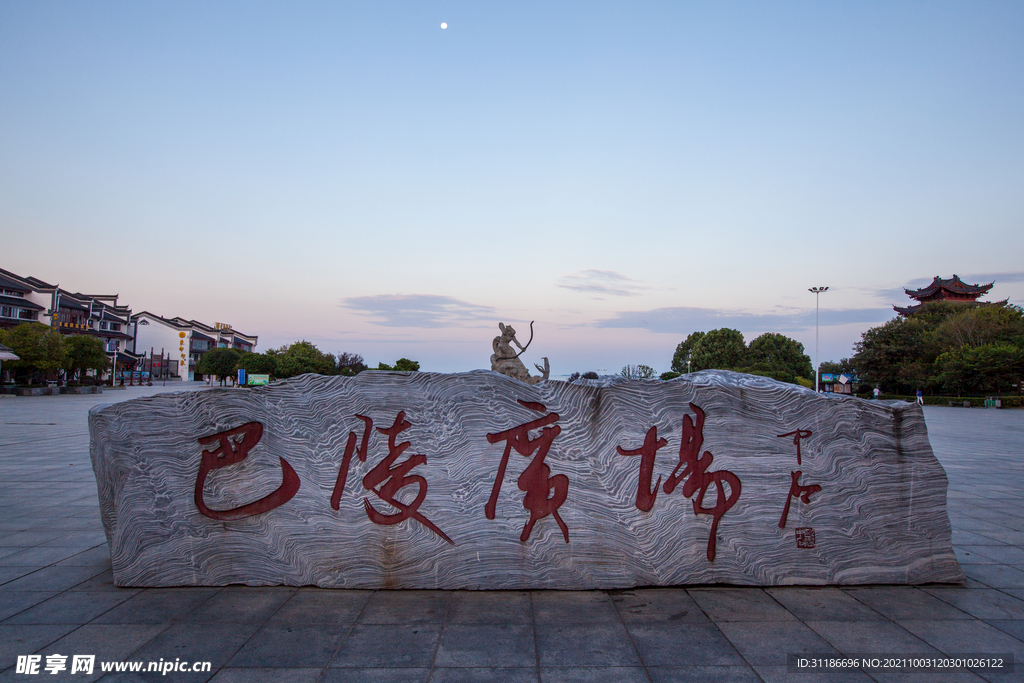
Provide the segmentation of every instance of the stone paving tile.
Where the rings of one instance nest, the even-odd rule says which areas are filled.
[[[73,533],[66,530],[27,530],[0,537],[0,547],[33,547],[49,541],[70,535]],[[82,545],[81,542],[76,545]]]
[[[220,588],[168,588],[166,589],[150,589],[138,593],[116,607],[97,618],[94,623],[109,624],[167,624],[181,618],[218,592]]]
[[[56,566],[81,566],[98,567],[104,570],[109,570],[112,566],[110,555],[108,547],[104,544],[84,551],[69,557],[56,563]]]
[[[1024,642],[1024,620],[986,620],[986,623]],[[1024,666],[1024,660],[1020,663]]]
[[[1024,571],[1002,564],[963,564],[962,569],[968,577],[986,586],[994,588],[1024,588]]]
[[[337,626],[354,623],[372,595],[372,591],[352,590],[337,590],[313,588],[303,588],[296,591],[270,618],[270,624],[288,623],[299,624],[319,624]]]
[[[634,623],[674,622],[678,621],[708,623],[709,619],[684,589],[656,588],[654,589],[636,589],[610,592],[612,601],[618,611],[619,618],[627,624]]]
[[[906,619],[971,619],[969,614],[932,595],[925,590],[906,586],[877,586],[879,587],[845,589],[846,593],[889,619],[896,621]]]
[[[121,594],[76,592],[65,591],[49,599],[6,620],[5,624],[84,624],[89,622],[132,597],[132,591]]]
[[[112,570],[108,568],[95,576],[71,588],[70,591],[87,591],[92,592],[138,590],[133,588],[123,588],[115,586],[113,582],[113,575]]]
[[[1011,654],[1016,662],[1024,662],[1024,642],[982,621],[979,620],[961,623],[954,632],[933,621],[913,621],[901,622],[900,625],[946,655]]]
[[[249,639],[258,629],[258,624],[248,624],[241,622],[226,628],[220,624],[175,624],[155,637],[132,655],[132,660],[157,661],[161,659],[167,661],[210,662],[214,671],[224,665]],[[199,674],[187,676],[181,672],[173,672],[173,680],[196,679],[205,680],[213,676],[213,672],[200,676]]]
[[[773,587],[765,590],[769,595],[781,604],[799,620],[868,620],[883,619],[884,617],[861,602],[852,597],[837,587]]]
[[[241,667],[275,667],[287,668],[326,667],[342,642],[345,633],[344,629],[333,628],[316,625],[265,625],[257,631],[229,661],[226,665],[232,668]]]
[[[954,552],[961,565],[965,563],[982,564],[993,564],[998,562],[982,552],[986,549],[1012,548],[1009,546],[984,546],[967,545],[963,546],[954,546]]]
[[[760,680],[756,672],[748,666],[694,666],[690,667],[656,667],[647,669],[653,683],[688,683],[694,681],[713,683],[741,683],[754,682]]]
[[[183,623],[238,623],[243,624],[254,623],[258,625],[268,620],[295,592],[296,588],[278,587],[267,588],[255,587],[230,586],[221,590],[215,595],[181,618]]]
[[[211,678],[211,683],[316,683],[320,679],[321,669],[317,668],[222,668]],[[323,683],[341,683],[341,679],[331,679],[328,674],[322,679]],[[373,683],[374,679],[369,677],[361,679],[369,683]],[[426,680],[425,676],[422,680]]]
[[[951,535],[952,543],[959,546],[966,545],[1007,545],[1004,541],[998,540],[990,536],[971,531],[953,528]]]
[[[739,652],[746,662],[752,665],[770,665],[781,666],[787,663],[787,654],[810,655],[831,655],[840,654],[829,643],[803,623],[798,621],[784,622],[723,622],[717,625],[726,637]]]
[[[0,566],[12,566],[45,567],[68,559],[88,549],[84,546],[72,546],[58,547],[37,546],[19,550],[0,559]]]
[[[413,591],[379,591],[374,593],[360,615],[358,621],[362,624],[384,624],[443,623],[447,614],[450,592],[415,590]]]
[[[69,589],[93,577],[102,572],[101,568],[89,567],[62,567],[50,566],[39,569],[0,586],[0,593],[7,591],[60,591]]]
[[[609,595],[601,591],[531,591],[534,617],[538,623],[551,624],[619,624],[621,620]]]
[[[779,621],[794,620],[794,616],[762,589],[758,588],[702,588],[689,590],[689,594],[708,616],[715,622],[732,621]]]
[[[0,622],[53,597],[56,593],[48,591],[36,591],[32,592],[5,592],[0,599]]]
[[[496,667],[536,667],[537,659],[533,626],[517,624],[446,624],[442,634],[434,662],[435,667]]]
[[[9,590],[5,588],[6,584],[14,580],[32,573],[38,569],[37,567],[6,567],[0,566],[0,591]],[[21,551],[20,547],[17,551]]]
[[[682,665],[705,666],[737,665],[745,663],[737,650],[714,624],[675,622],[677,623],[648,625],[640,624],[628,624],[629,633],[644,665],[649,666],[678,666]]]
[[[125,625],[89,624],[79,627],[61,639],[35,651],[43,655],[58,653],[63,654],[97,654],[97,662],[104,660],[126,660],[137,650],[165,629],[167,625]],[[77,683],[99,679],[103,674],[97,664],[92,675],[76,674],[73,680]]]
[[[535,627],[539,663],[541,667],[614,666],[639,666],[641,663],[630,637],[623,625],[599,623],[584,626],[538,622]]]
[[[447,624],[532,624],[534,619],[530,593],[509,591],[460,591],[452,593],[447,620]]]
[[[97,545],[106,543],[106,535],[101,531],[89,531],[85,532],[75,531],[66,535],[43,542],[39,545],[46,547],[78,547],[83,546],[92,547]]]
[[[58,640],[78,627],[74,625],[6,625],[0,624],[0,667],[13,667],[18,655],[25,655],[34,653]]]
[[[430,675],[430,670],[425,668],[418,669],[329,669],[319,683],[426,683]],[[264,679],[232,678],[227,683],[259,683],[263,681],[267,683],[279,683],[274,679]],[[489,679],[497,682],[502,679]],[[534,681],[538,680],[535,674]],[[220,683],[219,679],[214,683]]]
[[[1024,567],[1024,548],[1013,546],[979,546],[975,548],[971,546],[970,550],[974,552],[974,557],[983,557],[996,562],[1012,566],[1019,568]],[[972,558],[969,562],[976,563],[984,563]]]
[[[651,683],[648,675],[643,667],[621,667],[613,666],[603,667],[591,666],[593,667],[581,666],[577,667],[542,667],[538,670],[541,683]],[[649,667],[648,672],[653,671]],[[536,676],[533,680],[537,680]]]
[[[436,665],[430,678],[430,683],[490,683],[497,681],[504,683],[537,683],[538,676],[536,667],[526,668],[448,668]]]
[[[430,667],[436,653],[441,631],[440,624],[358,624],[350,629],[343,641],[339,636],[341,647],[330,663],[331,667],[359,668],[380,667]]]
[[[845,655],[880,654],[937,654],[936,650],[897,624],[886,621],[864,621],[854,622],[832,621],[810,621],[805,623],[840,652]]]
[[[961,610],[968,615],[981,619],[1024,619],[1024,601],[1010,595],[1003,591],[992,589],[951,588],[925,588],[924,591]],[[909,620],[927,618],[923,617],[906,616],[901,618]]]

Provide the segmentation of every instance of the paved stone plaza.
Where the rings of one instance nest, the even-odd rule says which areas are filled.
[[[222,588],[122,589],[114,587],[88,451],[87,411],[91,406],[182,388],[177,386],[126,389],[93,396],[0,398],[0,680],[120,680],[314,682],[373,681],[652,681],[937,681],[1024,680],[1024,666],[1012,674],[843,672],[830,675],[786,673],[786,653],[907,655],[1008,654],[1024,664],[1024,411],[926,407],[925,413],[933,449],[949,475],[949,508],[954,546],[969,581],[966,586],[877,586],[858,588],[734,588],[721,586],[610,591],[558,592],[335,591],[301,588]],[[210,661],[207,673],[101,674],[100,661],[148,661]],[[38,676],[15,673],[17,655],[43,654]],[[97,662],[93,675],[70,673],[72,654],[94,654]],[[52,676],[41,669],[50,654],[68,655],[68,670]]]

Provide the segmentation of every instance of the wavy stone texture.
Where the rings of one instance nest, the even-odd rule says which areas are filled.
[[[702,371],[670,381],[546,381],[532,387],[487,370],[458,374],[366,372],[352,378],[308,375],[250,390],[230,389],[156,395],[91,410],[91,453],[117,586],[277,584],[351,588],[507,589],[538,588],[581,589],[708,583],[757,585],[958,582],[965,580],[953,553],[945,507],[947,479],[930,448],[922,413],[918,405],[829,397],[769,379],[721,371]],[[561,427],[542,463],[535,442],[511,452],[491,520],[485,511],[507,442],[493,435],[550,414],[548,428]],[[292,497],[283,489],[262,504],[274,508],[238,519],[215,519],[200,512],[194,495],[204,452],[219,447],[238,461],[223,467],[212,452],[200,501],[214,514],[249,505],[288,485],[281,460],[294,470],[299,486]],[[403,477],[421,477],[428,485],[417,515],[387,526],[372,522],[369,515],[402,515],[382,499]],[[650,490],[638,497],[644,455],[622,456],[616,451],[640,449],[653,426]],[[687,440],[714,457],[709,467],[679,467],[684,428]],[[412,444],[388,463],[388,437],[378,430],[392,427],[400,410],[410,425],[394,441]],[[717,515],[694,513],[704,483],[703,510],[732,502],[718,521],[713,562],[709,560],[709,534]],[[391,494],[409,513],[421,488],[415,479]],[[374,421],[364,463],[358,451],[365,425],[359,414]],[[258,442],[242,434],[237,428],[256,421],[264,426]],[[350,466],[342,493],[335,488],[348,445]],[[531,515],[526,502],[539,513],[527,541],[519,540]],[[236,429],[237,452],[215,435]],[[426,461],[386,476],[418,453]],[[521,479],[540,483],[541,489],[526,493],[517,486]],[[799,486],[821,486],[789,496],[797,469]],[[564,537],[552,508],[567,528],[569,543]],[[429,523],[452,539],[454,546],[428,527]],[[786,527],[779,524],[788,499]]]

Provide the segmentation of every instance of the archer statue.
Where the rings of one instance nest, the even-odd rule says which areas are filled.
[[[548,379],[550,370],[548,358],[543,356],[544,366],[534,365],[543,375],[539,377],[530,375],[528,369],[518,358],[532,342],[533,332],[533,320],[530,325],[530,339],[524,348],[517,339],[515,330],[511,325],[507,326],[500,322],[498,324],[501,334],[493,339],[492,346],[494,352],[491,357],[491,370],[508,376],[528,384],[533,385]],[[519,348],[518,354],[512,349],[512,344]]]

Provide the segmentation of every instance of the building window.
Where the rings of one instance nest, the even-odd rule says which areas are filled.
[[[14,317],[13,312],[13,308],[10,306],[2,306],[0,309],[0,316],[5,317]]]
[[[108,328],[108,323],[105,321],[100,321],[99,324],[99,329],[102,330],[107,330]]]
[[[19,309],[18,316],[19,319],[28,320],[34,320],[38,317],[35,311],[28,309]]]
[[[118,332],[120,331],[121,325],[118,323],[111,323],[109,328],[113,331]]]
[[[22,298],[24,298],[24,293],[19,291],[13,290],[3,290],[3,294],[8,296],[12,296]]]

